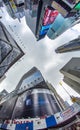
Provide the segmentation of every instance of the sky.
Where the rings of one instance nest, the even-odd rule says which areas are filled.
[[[73,39],[78,37],[80,34],[80,24],[78,24],[72,28],[68,30],[63,34],[54,40],[50,40],[47,36],[43,39],[37,42],[35,37],[29,28],[26,24],[25,18],[23,18],[21,19],[21,23],[16,19],[14,20],[8,15],[4,7],[2,10],[0,10],[0,16],[2,16],[2,18],[1,20],[6,27],[7,29],[13,37],[17,42],[17,43],[21,48],[24,52],[26,54],[8,70],[6,74],[6,79],[3,80],[0,84],[0,90],[1,92],[4,88],[5,89],[9,92],[10,92],[15,89],[19,81],[23,75],[27,72],[34,66],[38,68],[41,72],[45,80],[49,81],[55,88],[59,94],[63,99],[68,101],[71,105],[70,97],[69,96],[63,88],[64,87],[60,86],[59,82],[62,82],[63,85],[68,92],[69,93],[75,96],[80,96],[66,84],[63,81],[63,75],[58,71],[73,57],[80,57],[80,51],[77,51],[60,54],[55,53],[55,49],[59,46],[68,42]]]

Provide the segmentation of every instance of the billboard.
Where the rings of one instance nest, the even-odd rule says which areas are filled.
[[[42,27],[41,27],[39,35],[45,35],[50,27],[52,23],[53,23],[56,18],[58,14],[58,11],[49,6],[45,9],[45,11],[42,22]]]
[[[40,31],[40,35],[45,35],[50,27],[51,25],[52,24],[48,24],[50,25],[42,26]]]
[[[60,13],[65,17],[68,13],[68,11],[58,3],[55,1],[53,1],[51,5],[54,9],[58,10],[59,14]]]
[[[54,8],[48,7],[45,9],[44,17],[43,18],[42,25],[48,25],[52,23],[53,23],[53,22],[58,14],[58,11],[53,9]]]
[[[76,10],[80,10],[80,2],[79,2],[75,5],[74,9]]]
[[[63,33],[73,25],[74,21],[74,19],[70,18],[72,19],[68,18],[64,18],[61,14],[59,14],[52,25],[51,24],[51,28],[48,30],[47,35],[50,39],[54,39]]]
[[[26,92],[20,96],[19,96],[13,112],[12,119],[16,119],[16,118],[18,119],[25,118],[23,119],[28,118],[30,117],[31,118],[42,117],[46,115],[51,115],[55,113],[60,111],[59,106],[58,106],[56,101],[55,100],[53,96],[49,91],[50,90],[45,89],[41,89],[37,88],[39,89],[30,90]]]
[[[64,11],[70,12],[72,8],[68,5],[70,4],[68,4],[64,1],[60,0],[53,0],[55,1],[54,4],[57,4],[57,2],[62,9],[62,7],[66,10]]]
[[[64,125],[64,121],[70,120],[69,119],[74,117],[76,114],[80,112],[80,106],[76,103],[74,103],[74,104],[70,106],[62,112],[57,113],[54,115],[57,122],[57,124],[59,124],[63,122]]]

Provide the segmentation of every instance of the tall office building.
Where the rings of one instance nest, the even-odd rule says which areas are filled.
[[[66,2],[63,0],[53,0],[55,1],[51,0],[52,1],[48,0],[46,1],[44,0],[40,0],[38,3],[38,10],[37,17],[36,30],[36,34],[35,32],[37,40],[42,39],[47,34],[49,38],[53,39],[55,38],[67,29],[71,27],[73,22],[75,21],[74,19],[76,18],[72,17],[74,18],[66,18],[69,17],[73,16],[79,11],[75,9],[73,10],[75,11],[72,11],[76,3],[72,4],[73,3]],[[54,24],[57,24],[55,25],[56,27],[53,27]],[[58,26],[59,30],[57,30],[56,26],[57,28]],[[59,20],[62,19],[63,19],[63,21]],[[63,22],[63,27],[62,25]],[[55,35],[54,33],[55,31]],[[53,36],[54,35],[56,36]]]
[[[34,67],[24,75],[21,79],[16,88],[13,92],[10,93],[5,97],[1,100],[0,105],[3,107],[0,110],[0,119],[22,119],[22,118],[26,119],[30,117],[30,118],[43,117],[52,115],[58,112],[62,111],[62,109],[60,105],[60,103],[56,96],[57,92],[56,93],[52,92],[52,91],[48,86],[45,81],[42,75],[39,70],[35,67]],[[4,110],[5,108],[5,112]]]
[[[57,37],[72,26],[73,26],[73,24],[76,20],[78,16],[77,16],[79,12],[79,3],[78,3],[74,1],[75,2],[60,0],[45,0],[47,1],[43,0],[38,0],[40,1],[33,0],[35,1],[29,0],[25,0],[25,6],[26,4],[25,10],[25,14],[26,22],[29,27],[37,39],[38,40],[39,40],[45,37],[46,33],[47,34],[49,38],[54,39]],[[73,16],[76,15],[75,17]],[[63,22],[63,26],[62,24]],[[33,25],[35,26],[32,26]]]
[[[53,92],[60,106],[61,110],[65,110],[68,106],[69,108],[69,106],[68,102],[63,100],[59,94],[58,94],[56,90],[53,86],[51,86],[53,85],[48,82],[45,83],[47,84],[49,89]]]
[[[46,0],[35,1],[37,0],[31,1],[33,0],[25,0],[25,6],[26,4],[25,10],[25,14],[26,22],[29,27],[37,39],[38,40],[39,40],[45,37],[46,34],[48,30],[52,23],[55,19],[58,14],[58,11],[52,8],[51,6],[52,0],[50,1],[51,0],[44,1]],[[33,25],[35,26],[32,26]]]
[[[73,51],[80,50],[80,35],[79,37],[63,45],[59,47],[55,50],[57,54],[58,53],[61,53]]]
[[[67,107],[64,111],[64,108],[62,108],[63,104],[64,104],[62,99],[61,98],[57,93],[53,87],[52,89],[52,85],[48,83],[46,83],[42,75],[39,70],[35,67],[34,67],[24,75],[21,79],[14,91],[13,91],[6,96],[2,98],[2,99],[0,102],[0,128],[4,129],[17,130],[21,129],[22,130],[31,129],[29,130],[43,129],[41,130],[48,129],[46,130],[51,129],[56,127],[59,128],[65,126],[67,123],[69,127],[73,122],[71,121],[75,121],[76,117],[77,116],[75,115],[80,113],[80,106],[77,105],[79,104],[73,104],[73,106],[71,106]]]
[[[61,35],[63,33],[68,29],[72,27],[79,22],[78,19],[79,21],[80,15],[80,0],[79,2],[74,4],[74,6],[71,6],[67,7],[67,5],[73,5],[71,4],[67,4],[66,1],[60,0],[58,1],[53,1],[52,3],[52,7],[53,7],[59,11],[59,13],[55,20],[52,24],[47,33],[47,35],[50,39],[54,39]],[[63,9],[62,7],[63,5]],[[77,23],[76,22],[77,20]]]
[[[38,2],[37,0],[25,0],[25,17],[26,23],[33,33],[35,35],[36,24],[37,16]],[[33,25],[33,26],[32,27],[32,25]]]
[[[69,18],[65,18],[60,14],[59,14],[51,26],[52,27],[48,30],[47,35],[50,39],[54,39],[61,35],[63,33],[71,27],[75,25],[76,23],[75,24],[76,19],[79,19],[79,14],[76,18],[75,16]]]
[[[66,83],[73,89],[78,93],[80,94],[80,58],[76,57],[78,58],[72,58],[60,71],[64,76],[63,81]]]
[[[7,70],[16,62],[17,62],[17,60],[21,58],[24,54],[23,52],[16,42],[12,37],[3,24],[0,22],[0,79],[4,79],[6,77],[4,76]]]
[[[20,0],[3,0],[4,3],[6,7],[8,14],[14,19],[18,18],[19,22],[21,17],[22,18],[25,14],[24,11],[24,0],[18,1]]]

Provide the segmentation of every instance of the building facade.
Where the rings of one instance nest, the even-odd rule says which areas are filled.
[[[59,47],[55,50],[57,54],[58,53],[63,53],[73,51],[80,50],[80,35],[79,37],[71,41],[70,41],[67,43]]]
[[[39,70],[35,67],[34,67],[24,75],[21,79],[14,91],[13,91],[6,96],[2,98],[2,99],[0,102],[0,128],[2,129],[19,130],[19,129],[24,130],[28,129],[31,130],[41,129],[43,130],[55,129],[55,128],[59,130],[59,128],[62,130],[67,130],[62,128],[63,127],[68,124],[72,129],[71,124],[74,122],[72,121],[76,121],[76,114],[80,114],[80,106],[77,104],[76,103],[71,106],[67,107],[66,109],[62,111],[62,109],[64,109],[63,101],[52,86],[48,83],[46,83],[42,75]],[[61,99],[58,99],[59,98]]]
[[[30,118],[43,117],[52,115],[58,112],[62,111],[62,107],[60,106],[61,102],[56,98],[59,96],[56,96],[57,92],[56,93],[52,92],[52,91],[48,86],[45,81],[42,75],[39,70],[35,67],[34,67],[29,71],[22,77],[15,90],[8,95],[2,99],[0,104],[2,107],[0,111],[0,119],[20,119],[25,118],[23,119]],[[4,110],[5,108],[5,112]],[[8,110],[9,108],[9,112]]]
[[[4,76],[7,70],[16,62],[17,62],[17,60],[21,58],[24,54],[24,53],[13,38],[12,37],[3,24],[0,22],[0,79],[4,79],[6,77]]]
[[[75,16],[67,18],[64,18],[60,13],[52,24],[50,29],[49,27],[48,33],[47,31],[47,36],[51,39],[55,39],[56,38],[66,31],[67,30],[72,27],[76,24],[78,23],[75,23],[78,18],[79,20],[79,15],[75,17]]]
[[[78,93],[80,94],[80,58],[76,57],[78,58],[72,58],[60,71],[64,76],[63,81],[66,83],[73,89]]]
[[[57,92],[55,88],[48,82],[46,82],[49,88],[54,94],[59,104],[62,111],[66,109],[68,106],[69,108],[69,104],[68,104],[66,100],[65,102]]]
[[[21,18],[25,15],[24,10],[24,0],[18,1],[20,0],[13,0],[15,1],[11,0],[3,0],[4,3],[7,11],[10,16],[14,19],[16,19],[17,18],[20,22],[20,18]]]

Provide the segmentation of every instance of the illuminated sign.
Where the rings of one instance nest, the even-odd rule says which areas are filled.
[[[63,119],[67,118],[74,113],[74,109],[71,105],[66,111],[60,113],[61,117],[65,118]]]
[[[47,25],[53,23],[53,22],[57,16],[58,15],[58,11],[53,9],[52,7],[47,7],[45,10],[44,16],[43,20],[42,25]]]
[[[59,14],[57,10],[55,10],[51,7],[48,6],[45,10],[44,17],[42,23],[43,26],[41,28],[39,36],[40,35],[45,35],[53,22],[54,22],[58,14]]]
[[[42,26],[41,30],[40,31],[40,35],[45,35],[50,27],[52,25],[50,24],[51,25]]]
[[[59,4],[55,1],[53,1],[51,6],[55,9],[59,11],[59,13],[61,13],[64,17],[68,14],[67,10],[66,10]]]
[[[80,10],[80,1],[79,3],[75,5],[74,9],[79,10]]]

